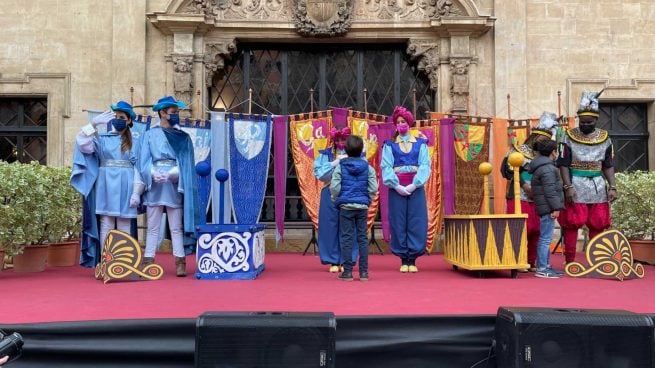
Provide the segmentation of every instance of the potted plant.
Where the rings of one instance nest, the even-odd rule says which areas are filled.
[[[633,254],[633,258],[645,263],[655,264],[655,172],[635,171],[626,173],[616,173],[616,180],[618,198],[611,204],[612,226],[624,234],[629,239]]]
[[[72,266],[78,263],[79,258],[82,215],[82,198],[69,184],[71,169],[67,167],[46,167],[50,179],[49,194],[49,201],[50,205],[46,217],[48,240],[49,244],[47,266]]]
[[[46,235],[47,224],[44,223],[44,215],[48,209],[48,193],[46,189],[48,185],[48,177],[44,175],[45,167],[35,162],[28,164],[0,162],[0,199],[1,203],[0,212],[0,245],[8,255],[13,255],[14,271],[41,271],[45,269],[47,253]]]

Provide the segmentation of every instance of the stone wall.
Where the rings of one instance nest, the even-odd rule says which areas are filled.
[[[471,62],[467,70],[470,89],[470,109],[472,114],[508,116],[506,94],[512,97],[512,117],[538,116],[543,110],[557,111],[557,91],[562,91],[562,108],[564,113],[574,113],[580,91],[585,88],[608,88],[603,96],[606,101],[654,100],[655,96],[655,24],[655,2],[644,0],[576,0],[473,0],[478,12],[496,18],[493,30],[479,36],[464,38],[450,32],[449,37],[434,38],[438,45],[440,60],[438,102],[445,111],[454,104],[450,79],[455,67],[449,60],[453,53],[467,47]],[[132,100],[136,105],[152,103],[161,96],[175,93],[175,64],[171,55],[175,54],[173,33],[164,31],[146,18],[146,14],[165,13],[176,7],[190,7],[184,0],[147,0],[97,2],[89,0],[64,2],[44,1],[9,1],[0,10],[0,21],[7,26],[0,35],[0,95],[47,95],[49,99],[48,159],[51,164],[69,164],[74,134],[86,120],[85,108],[102,109],[118,99]],[[203,80],[203,38],[209,40],[221,36],[224,31],[191,30],[193,82]],[[363,33],[371,20],[361,23],[353,22],[353,37],[386,36],[407,31],[392,24],[389,32],[379,29],[367,35]],[[355,9],[361,19],[368,19],[365,6],[360,4]],[[650,103],[649,120],[651,128],[655,125],[655,110]],[[276,25],[280,33],[289,38],[287,27]],[[429,37],[429,28],[421,28],[421,37]],[[258,27],[242,25],[244,31],[252,32]],[[655,166],[655,157],[652,151],[650,163]],[[137,109],[141,114],[148,109]]]
[[[109,103],[121,99],[130,100],[129,87],[135,87],[134,104],[142,104],[145,90],[145,51],[146,47],[145,26],[145,0],[122,1],[118,0],[100,2],[88,0],[82,1],[6,1],[0,9],[0,24],[4,25],[0,37],[0,95],[17,96],[28,96],[35,95],[48,97],[48,163],[55,165],[71,164],[74,137],[78,130],[86,121],[86,114],[83,109],[107,109]]]

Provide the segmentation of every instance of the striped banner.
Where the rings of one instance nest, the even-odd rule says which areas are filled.
[[[326,148],[329,144],[329,132],[332,127],[332,116],[331,111],[323,111],[310,114],[311,116],[302,115],[298,116],[294,115],[290,116],[290,142],[301,196],[306,207],[309,216],[313,224],[315,229],[318,229],[318,212],[320,201],[320,195],[323,184],[313,176],[313,166],[314,160],[318,155],[318,151]]]
[[[460,214],[471,215],[479,213],[482,201],[484,177],[478,172],[479,164],[489,160],[489,131],[490,121],[473,122],[467,121],[456,121],[453,132],[455,141],[455,213]]]
[[[426,249],[431,252],[434,246],[436,235],[441,233],[443,217],[442,182],[440,155],[440,131],[439,120],[434,119],[425,123],[423,127],[414,128],[409,132],[416,137],[425,138],[428,142],[428,149],[431,161],[431,173],[425,185],[426,199],[428,211],[428,229]]]

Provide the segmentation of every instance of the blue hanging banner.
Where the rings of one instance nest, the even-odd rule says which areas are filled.
[[[209,120],[198,120],[194,121],[186,118],[180,128],[189,135],[194,147],[194,162],[196,166],[203,161],[211,168],[211,159],[210,155],[211,147],[211,133]],[[200,209],[202,212],[200,217],[204,220],[207,212],[211,188],[211,177],[210,173],[211,169],[207,171],[208,175],[202,176],[198,174],[197,178]]]
[[[233,209],[236,223],[243,224],[254,224],[258,222],[265,195],[269,166],[272,125],[271,115],[248,116],[229,114],[230,142],[230,180],[232,191]]]

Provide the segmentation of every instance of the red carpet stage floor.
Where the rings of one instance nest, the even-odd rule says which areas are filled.
[[[453,271],[440,255],[424,256],[418,260],[419,274],[402,274],[398,272],[399,259],[389,254],[370,256],[370,282],[357,281],[341,282],[323,266],[316,256],[291,253],[266,254],[266,269],[256,281],[195,280],[192,276],[175,278],[173,257],[167,254],[159,255],[156,260],[165,268],[165,276],[158,281],[124,282],[106,285],[93,278],[93,270],[80,267],[47,268],[44,273],[26,274],[7,270],[0,272],[0,323],[20,323],[120,319],[165,318],[194,318],[206,311],[332,311],[338,316],[399,315],[495,314],[499,305],[576,308],[621,309],[643,313],[655,313],[655,268],[646,265],[646,278],[638,280],[573,279],[566,276],[560,279],[539,279],[531,273],[519,274],[518,279],[511,279],[508,271],[487,273],[486,278],[478,278],[475,272]],[[553,265],[561,265],[563,259],[558,255],[552,258]],[[190,270],[195,270],[194,258],[190,256],[187,261]]]

